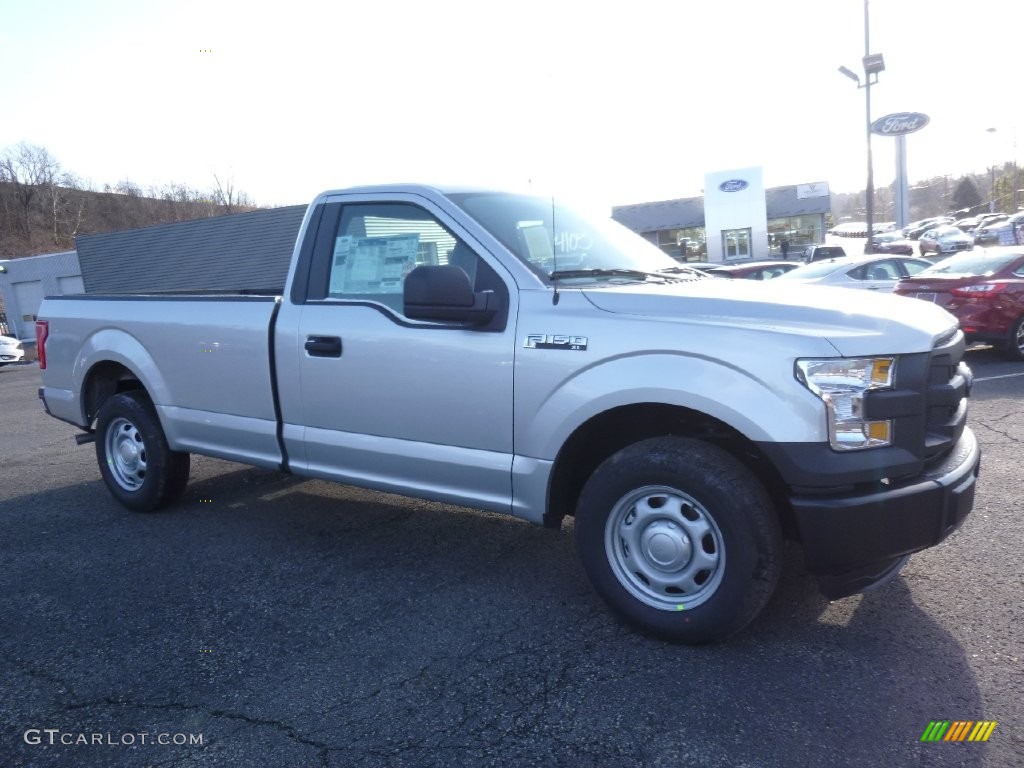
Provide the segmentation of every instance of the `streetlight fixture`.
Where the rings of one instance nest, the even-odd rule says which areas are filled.
[[[871,86],[878,82],[878,74],[886,69],[882,54],[870,54],[869,33],[869,17],[868,0],[864,0],[865,53],[862,61],[865,82],[861,83],[860,78],[856,73],[844,66],[839,66],[838,71],[855,82],[858,88],[864,88],[866,96],[867,175],[866,204],[867,241],[865,245],[865,253],[874,253],[872,239],[874,232],[874,190],[871,136]]]

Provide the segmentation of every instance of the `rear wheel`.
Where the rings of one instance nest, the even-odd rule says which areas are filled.
[[[1024,316],[1018,318],[1011,328],[1009,336],[1006,343],[1006,347],[1005,351],[1008,358],[1015,361],[1024,361]]]
[[[781,536],[772,505],[759,481],[724,449],[696,440],[673,436],[643,440],[616,453],[599,466],[582,490],[576,514],[577,547],[586,572],[598,593],[618,615],[641,630],[674,642],[698,644],[722,639],[743,629],[764,607],[778,582],[781,558]]]
[[[187,484],[190,465],[189,453],[170,450],[153,405],[142,391],[129,391],[110,397],[102,406],[97,415],[96,453],[101,474],[112,495],[123,505],[133,510],[144,512],[155,511],[180,497]]]

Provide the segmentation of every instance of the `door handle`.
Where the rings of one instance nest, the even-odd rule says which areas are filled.
[[[306,351],[310,356],[325,357],[340,357],[342,353],[342,345],[340,337],[326,336],[308,336],[304,346]]]

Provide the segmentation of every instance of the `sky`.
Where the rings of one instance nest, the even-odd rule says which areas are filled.
[[[865,92],[837,71],[840,64],[860,73],[865,49],[864,0],[632,0],[628,2],[411,0],[260,3],[200,2],[0,0],[0,150],[22,141],[46,147],[61,165],[99,188],[126,178],[144,187],[176,182],[205,190],[227,178],[262,206],[305,203],[320,191],[368,183],[415,182],[530,188],[605,206],[700,195],[706,172],[761,166],[767,186],[827,181],[834,193],[864,189],[867,170]],[[870,0],[870,50],[884,55],[886,68],[871,91],[872,118],[899,111],[923,111],[932,122],[906,140],[909,180],[976,172],[1024,154],[1024,98],[999,84],[1016,82],[1024,31],[1010,0]],[[889,184],[895,176],[894,138],[873,139],[875,185]]]

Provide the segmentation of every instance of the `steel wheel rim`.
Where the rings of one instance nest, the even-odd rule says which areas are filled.
[[[144,483],[147,466],[147,454],[145,445],[140,431],[132,422],[122,417],[118,417],[112,421],[106,432],[105,443],[105,450],[108,466],[114,479],[120,487],[127,491],[137,491]]]
[[[1016,328],[1016,345],[1019,352],[1024,356],[1024,319],[1018,321]]]
[[[617,580],[631,595],[650,607],[662,610],[681,611],[695,608],[710,599],[720,586],[725,570],[726,554],[722,534],[714,519],[704,506],[690,495],[668,486],[646,486],[627,493],[614,505],[605,526],[605,546],[607,559]]]

